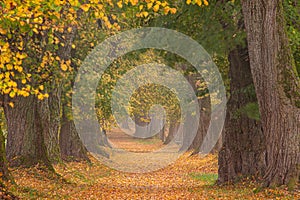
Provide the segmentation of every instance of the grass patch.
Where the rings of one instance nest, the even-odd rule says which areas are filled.
[[[190,177],[195,180],[204,182],[209,185],[213,185],[217,180],[218,176],[218,174],[212,174],[212,173],[210,174],[196,173],[193,173],[189,174]]]

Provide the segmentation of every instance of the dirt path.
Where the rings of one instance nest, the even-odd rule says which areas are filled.
[[[12,172],[18,185],[11,185],[9,189],[23,199],[60,199],[103,199],[107,200],[112,199],[277,199],[300,199],[299,192],[289,193],[285,188],[277,189],[260,189],[257,184],[249,180],[236,185],[230,185],[222,187],[213,185],[217,178],[217,155],[209,155],[204,157],[198,156],[189,157],[189,154],[184,154],[174,163],[157,171],[146,173],[127,173],[109,168],[97,160],[92,157],[92,163],[76,162],[56,165],[55,168],[59,176],[42,170],[38,167],[27,169],[12,169]],[[115,132],[110,135],[111,142],[120,147],[129,151],[141,153],[156,150],[162,147],[162,143],[155,139],[142,140],[138,139],[133,139],[128,136]]]

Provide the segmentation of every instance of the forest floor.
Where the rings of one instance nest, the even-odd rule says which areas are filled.
[[[300,199],[300,191],[289,192],[286,188],[266,189],[260,188],[258,183],[248,180],[241,181],[237,184],[230,184],[223,186],[219,186],[215,184],[217,177],[217,155],[197,156],[190,156],[186,153],[173,163],[173,164],[153,172],[143,173],[128,173],[112,169],[104,165],[99,161],[91,156],[91,163],[85,162],[73,162],[54,165],[56,173],[52,173],[42,169],[38,165],[34,168],[15,168],[11,169],[12,174],[17,184],[9,184],[8,189],[14,194],[22,199],[124,199]],[[122,148],[135,152],[148,152],[161,147],[163,145],[156,139],[133,139],[128,136],[117,132],[110,135],[110,140]]]

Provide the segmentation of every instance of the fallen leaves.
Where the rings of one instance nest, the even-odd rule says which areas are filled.
[[[253,181],[247,179],[237,184],[231,184],[220,186],[214,184],[217,178],[218,163],[217,159],[217,155],[211,155],[203,156],[199,155],[191,156],[188,152],[178,159],[175,163],[157,171],[146,173],[127,173],[110,169],[102,164],[91,156],[91,163],[83,162],[73,162],[55,165],[56,173],[46,171],[39,168],[20,168],[12,169],[12,173],[18,185],[9,185],[9,190],[23,199],[122,199],[300,199],[300,192],[289,192],[287,188],[265,189],[259,188],[259,184]],[[145,145],[147,151],[159,148],[161,144],[151,140],[146,140],[147,142],[142,142],[136,139],[131,141],[127,138],[117,142],[116,137],[111,139],[128,150],[137,151],[140,145]]]

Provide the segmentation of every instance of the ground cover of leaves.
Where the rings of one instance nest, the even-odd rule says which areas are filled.
[[[269,189],[260,188],[259,184],[249,179],[241,181],[236,184],[231,184],[220,186],[214,184],[217,179],[217,155],[197,156],[190,156],[186,153],[174,163],[164,168],[157,171],[146,173],[127,173],[111,169],[91,156],[91,163],[83,162],[77,162],[63,163],[55,165],[55,174],[48,171],[38,166],[31,168],[15,168],[11,169],[12,174],[17,184],[8,184],[7,189],[17,196],[21,199],[75,199],[130,199],[300,199],[300,194],[299,190],[291,192],[285,187]],[[137,152],[141,144],[146,144],[148,152],[152,143],[155,148],[160,146],[154,141],[156,140],[144,142],[127,138],[128,141],[121,140],[124,148],[128,147]]]

